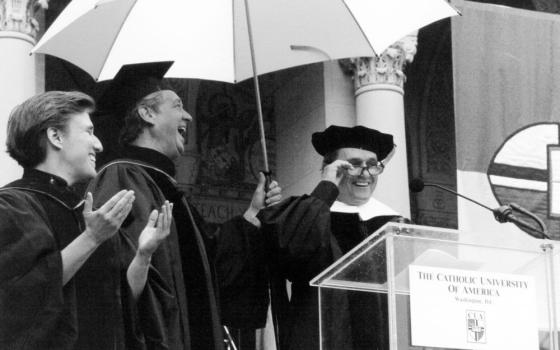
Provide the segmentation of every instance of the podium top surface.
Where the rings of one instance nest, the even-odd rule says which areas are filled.
[[[545,264],[551,260],[560,260],[560,242],[534,239],[521,245],[505,241],[498,245],[490,239],[485,239],[485,235],[475,234],[451,229],[396,223],[387,223],[335,262],[310,282],[310,286],[378,292],[387,292],[387,280],[394,280],[398,292],[408,293],[408,269],[409,265],[437,267],[462,270],[516,274],[533,275],[538,279],[544,279]]]

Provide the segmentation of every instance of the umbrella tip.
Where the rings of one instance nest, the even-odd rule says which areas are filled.
[[[457,8],[458,7],[450,3],[448,3],[449,6],[456,12],[457,12],[458,15],[461,16],[463,15],[461,11]]]

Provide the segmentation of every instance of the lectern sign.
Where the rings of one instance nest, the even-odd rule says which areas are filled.
[[[411,265],[409,270],[410,286],[411,337],[413,346],[424,346],[459,349],[510,350],[538,350],[538,330],[536,318],[536,299],[534,279],[530,276],[432,267]]]

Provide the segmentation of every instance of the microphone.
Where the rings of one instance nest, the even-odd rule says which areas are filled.
[[[545,238],[550,239],[550,237],[548,233],[546,225],[544,223],[539,217],[528,210],[515,203],[510,203],[510,206],[515,210],[528,216],[538,223],[537,224],[540,226],[542,232],[541,233]]]
[[[543,237],[538,237],[533,234],[529,234],[536,238],[545,238],[550,239],[543,222],[535,215],[529,212],[529,211],[514,203],[493,209],[471,198],[465,196],[453,190],[435,183],[427,183],[420,179],[416,178],[409,182],[409,189],[414,193],[421,192],[426,186],[435,187],[465,199],[482,207],[492,212],[496,220],[501,223],[510,222],[534,232],[538,233]],[[542,230],[539,230],[522,220],[514,216],[513,209],[530,217],[538,223]]]
[[[440,189],[453,194],[456,196],[463,198],[472,202],[490,211],[494,212],[494,209],[491,208],[475,200],[465,196],[459,193],[441,185],[433,183],[426,183],[422,180],[417,178],[412,180],[409,184],[410,191],[414,193],[421,192],[424,188],[426,186],[439,188]]]

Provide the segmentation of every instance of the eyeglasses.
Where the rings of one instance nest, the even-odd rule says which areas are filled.
[[[364,163],[358,162],[350,162],[350,163],[353,167],[352,169],[348,169],[346,170],[349,175],[354,176],[358,176],[362,174],[364,170],[368,170],[367,171],[371,176],[375,176],[380,174],[383,172],[384,168],[384,164],[381,162],[377,161],[376,163],[368,163],[367,162],[365,166],[361,165]]]

